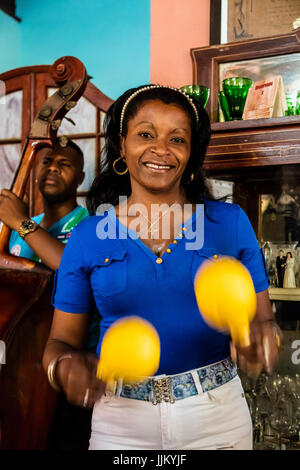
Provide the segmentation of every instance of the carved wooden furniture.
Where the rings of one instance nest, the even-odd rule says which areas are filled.
[[[204,164],[207,177],[233,183],[233,201],[239,204],[249,216],[259,241],[264,242],[262,227],[262,197],[271,194],[278,198],[286,183],[293,188],[295,199],[300,202],[300,115],[263,119],[223,122],[218,122],[218,97],[217,93],[220,89],[220,67],[224,64],[234,63],[239,70],[239,62],[260,58],[272,59],[276,66],[276,58],[280,56],[281,63],[294,57],[298,60],[300,56],[300,27],[289,34],[200,48],[191,48],[194,78],[193,82],[210,87],[211,93],[207,108],[212,124],[212,134]],[[295,355],[295,342],[300,339],[299,323],[300,317],[298,303],[300,299],[298,278],[298,289],[289,289],[290,294],[284,289],[273,287],[269,290],[270,296],[274,302],[273,306],[282,322],[282,326],[285,330],[285,341],[282,351],[281,372],[295,374],[300,368],[292,359]],[[294,67],[290,73],[300,82],[300,67]],[[292,235],[293,244],[300,246],[300,237]],[[300,226],[299,211],[298,213],[298,234]],[[282,71],[278,65],[278,75]]]
[[[258,187],[274,186],[274,181],[281,179],[282,167],[286,167],[284,171],[294,173],[294,165],[298,165],[300,161],[300,116],[287,116],[275,118],[225,122],[217,122],[218,112],[219,70],[221,64],[249,60],[256,58],[273,57],[300,53],[300,27],[291,33],[267,38],[243,41],[227,44],[191,49],[193,67],[194,83],[210,86],[211,92],[207,107],[212,123],[212,135],[204,165],[208,176],[230,179],[236,182],[235,189],[235,199],[247,212],[259,238],[260,234],[258,202]],[[299,69],[294,69],[295,76],[299,75]]]

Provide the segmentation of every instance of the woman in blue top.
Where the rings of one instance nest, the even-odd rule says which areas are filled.
[[[197,306],[193,286],[196,271],[205,259],[221,255],[233,256],[241,261],[251,274],[257,295],[257,314],[251,326],[251,347],[237,349],[240,364],[245,368],[255,365],[270,371],[278,359],[275,332],[276,327],[267,293],[268,278],[261,252],[247,216],[237,205],[214,201],[206,187],[201,168],[210,136],[210,124],[206,111],[194,100],[178,89],[155,85],[148,85],[127,91],[110,108],[106,117],[105,164],[101,175],[96,178],[88,195],[89,211],[93,215],[75,227],[65,249],[58,273],[54,298],[55,313],[49,339],[44,354],[43,362],[52,386],[65,392],[68,400],[80,406],[94,406],[90,449],[250,449],[252,445],[251,420],[235,365],[230,358],[230,337],[209,327],[203,319]],[[95,302],[101,319],[101,331],[97,351],[99,357],[103,337],[109,326],[122,317],[137,315],[151,322],[159,334],[161,345],[160,365],[155,377],[133,386],[118,380],[114,389],[105,392],[105,384],[95,377],[98,357],[82,351],[93,301]],[[267,360],[264,356],[263,341],[270,345]]]

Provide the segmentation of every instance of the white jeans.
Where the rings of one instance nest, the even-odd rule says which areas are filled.
[[[199,394],[171,403],[163,402],[155,406],[150,402],[114,396],[110,397],[103,396],[94,406],[92,421],[92,430],[89,449],[94,450],[219,450],[252,450],[252,425],[249,411],[239,377],[238,376],[223,385],[208,392],[203,392],[197,387]]]

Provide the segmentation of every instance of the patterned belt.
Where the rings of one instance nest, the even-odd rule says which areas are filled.
[[[157,378],[152,378],[142,382],[131,384],[127,383],[123,383],[122,387],[118,394],[120,396],[126,398],[139,400],[150,401],[155,405],[164,401],[173,403],[178,400],[199,394],[192,372],[190,371],[181,374]],[[237,375],[237,368],[230,357],[224,360],[214,364],[194,370],[198,377],[203,392],[209,391],[226,383],[232,379]]]

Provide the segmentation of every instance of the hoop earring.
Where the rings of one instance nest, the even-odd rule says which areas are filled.
[[[187,185],[191,184],[194,179],[194,173],[192,173],[190,174],[190,178],[187,182],[187,180],[183,182],[181,183],[186,186]]]
[[[128,171],[128,166],[125,171],[121,172],[117,170],[116,169],[115,167],[117,162],[120,160],[123,160],[124,158],[125,157],[120,157],[116,159],[113,163],[113,168],[116,174],[121,175],[123,175],[127,173]],[[126,162],[125,163],[126,165]]]

